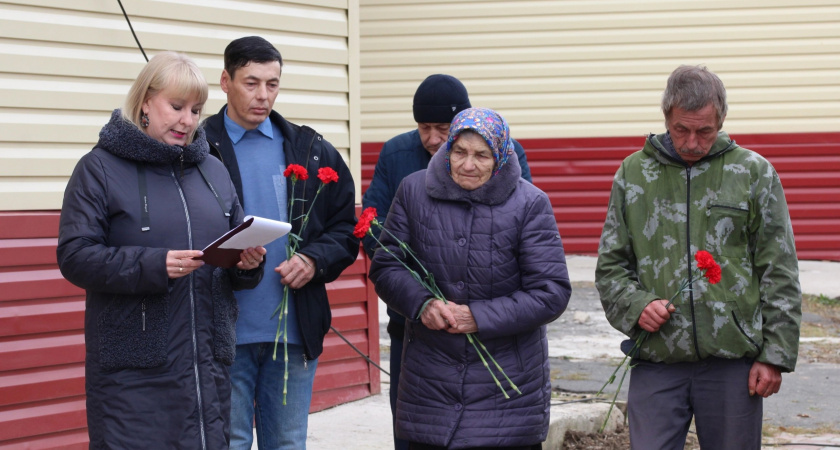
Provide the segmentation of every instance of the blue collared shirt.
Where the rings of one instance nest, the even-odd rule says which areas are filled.
[[[288,222],[288,195],[286,187],[286,179],[283,175],[286,165],[283,147],[284,138],[279,128],[268,118],[253,130],[246,130],[228,117],[226,108],[224,118],[226,131],[232,142],[241,174],[243,195],[248,200],[244,206],[245,214]],[[236,325],[237,344],[273,342],[277,333],[278,317],[272,314],[279,304],[283,295],[283,286],[280,282],[281,278],[273,269],[286,259],[287,238],[283,237],[267,245],[265,277],[255,289],[238,291],[236,295],[240,308],[240,314]],[[289,318],[286,331],[288,343],[302,344],[291,291],[289,295]]]

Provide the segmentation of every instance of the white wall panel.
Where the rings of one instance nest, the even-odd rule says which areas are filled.
[[[59,209],[64,187],[77,159],[92,147],[112,110],[121,106],[128,88],[145,63],[116,1],[108,0],[0,0],[0,211]],[[360,151],[351,149],[351,142],[360,142],[359,136],[350,137],[351,130],[359,134],[359,105],[350,106],[350,98],[359,98],[359,83],[350,84],[350,70],[358,71],[358,55],[350,55],[351,47],[358,54],[358,24],[351,26],[348,21],[352,9],[358,22],[358,0],[131,0],[122,2],[140,41],[149,57],[165,49],[188,53],[201,68],[212,89],[203,116],[216,113],[226,101],[219,85],[224,47],[233,39],[248,35],[261,35],[277,46],[284,58],[283,78],[275,109],[294,123],[310,125],[325,136],[345,157],[357,182],[360,177]]]
[[[410,109],[414,90],[428,74],[447,73],[460,78],[468,88],[473,105],[495,108],[509,121],[516,138],[553,138],[599,136],[629,136],[661,131],[663,119],[658,106],[667,75],[680,64],[704,64],[720,75],[728,89],[730,110],[724,129],[733,133],[831,132],[840,129],[840,0],[767,0],[691,1],[655,0],[634,2],[619,0],[494,1],[390,0],[361,0],[362,141],[380,142],[415,126]]]

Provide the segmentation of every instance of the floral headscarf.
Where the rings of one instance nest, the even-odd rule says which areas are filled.
[[[450,126],[448,139],[445,145],[446,170],[451,172],[450,155],[452,145],[463,130],[471,130],[482,136],[492,151],[494,156],[496,168],[491,176],[495,176],[514,152],[514,147],[510,135],[509,127],[505,119],[495,111],[485,108],[470,108],[457,113]]]

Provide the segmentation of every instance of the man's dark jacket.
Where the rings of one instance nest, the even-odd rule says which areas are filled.
[[[292,232],[303,238],[298,251],[312,258],[316,264],[316,273],[312,280],[301,288],[293,291],[298,323],[307,359],[315,359],[323,352],[323,340],[330,327],[331,315],[325,284],[335,280],[341,272],[355,261],[359,250],[359,240],[352,235],[355,224],[355,196],[353,179],[343,159],[336,149],[311,128],[297,125],[287,121],[276,111],[272,111],[269,118],[280,130],[283,135],[283,149],[287,165],[298,164],[306,168],[309,174],[308,180],[300,181],[295,188],[295,197],[308,199],[304,202],[294,202],[301,207],[293,212]],[[248,199],[243,196],[241,175],[233,146],[224,125],[225,104],[219,113],[208,118],[203,124],[210,147],[210,153],[223,161],[236,188],[240,201],[244,208]],[[338,173],[338,182],[325,185],[312,207],[307,226],[301,235],[301,219],[321,183],[316,176],[320,167],[330,167]],[[287,192],[292,193],[291,180],[287,177]],[[264,300],[279,303],[280,298]]]

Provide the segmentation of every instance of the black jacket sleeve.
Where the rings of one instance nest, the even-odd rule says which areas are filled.
[[[331,167],[338,173],[338,182],[326,184],[317,199],[312,214],[318,213],[318,217],[311,217],[299,252],[313,258],[316,264],[316,273],[311,282],[328,283],[333,281],[348,267],[355,261],[359,250],[359,239],[352,234],[356,223],[355,212],[355,190],[353,178],[342,157],[332,145],[321,138],[321,167]]]
[[[60,221],[57,251],[57,261],[62,274],[67,280],[83,289],[116,294],[158,294],[167,292],[169,281],[165,264],[168,249],[136,246],[113,247],[108,245],[107,238],[109,230],[108,189],[104,168],[98,157],[92,152],[84,156],[77,165],[69,181],[65,192]]]

